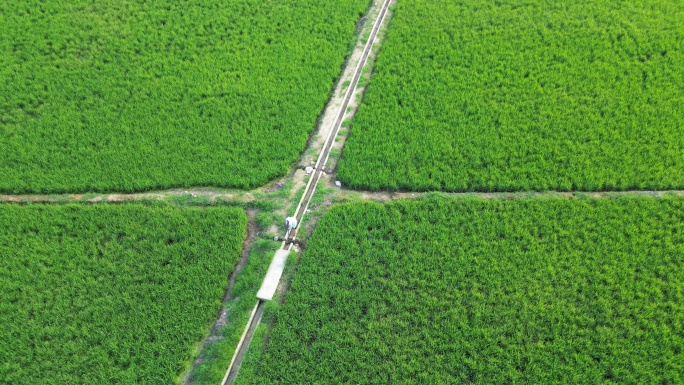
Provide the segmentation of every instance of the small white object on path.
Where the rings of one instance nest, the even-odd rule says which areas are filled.
[[[314,168],[309,166],[310,167],[306,167],[305,170],[306,174],[311,174],[314,170]]]
[[[338,180],[336,181],[334,182],[336,183],[334,183],[336,187],[341,187],[342,185],[340,181]]]

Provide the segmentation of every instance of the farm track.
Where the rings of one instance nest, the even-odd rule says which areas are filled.
[[[219,200],[226,200],[244,202],[251,202],[255,200],[255,194],[259,190],[241,192],[237,191],[221,191],[217,189],[203,188],[191,188],[189,189],[174,189],[161,191],[142,193],[119,193],[99,194],[95,193],[83,194],[52,194],[48,195],[34,194],[18,195],[4,194],[0,194],[0,202],[13,203],[97,203],[105,202],[110,203],[118,203],[131,201],[162,200],[175,197],[204,198],[212,202]]]
[[[331,193],[341,198],[355,197],[361,199],[383,202],[395,200],[418,199],[435,194],[439,194],[446,197],[461,198],[498,199],[563,198],[589,197],[598,199],[625,196],[646,196],[650,197],[677,196],[684,196],[684,190],[665,190],[661,191],[647,190],[605,191],[571,191],[567,192],[557,191],[537,192],[533,191],[517,192],[421,192],[399,191],[371,191],[342,189]],[[260,190],[237,193],[224,193],[190,189],[182,191],[178,190],[173,190],[150,193],[118,194],[75,194],[53,195],[0,195],[0,203],[115,203],[169,199],[174,198],[204,198],[211,202],[215,202],[219,200],[247,203],[256,201]],[[328,185],[333,186],[331,178]],[[319,181],[324,178],[319,176]]]

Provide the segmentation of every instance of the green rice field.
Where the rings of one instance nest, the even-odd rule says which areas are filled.
[[[309,0],[191,0],[187,1],[77,0],[30,0],[0,2],[0,187],[2,193],[126,192],[192,186],[254,188],[286,174],[302,153],[353,42],[356,23],[369,6],[369,0],[344,0],[332,2]]]
[[[667,190],[684,188],[684,10],[684,2],[679,0],[611,1],[589,0],[566,1],[488,0],[400,0],[398,4],[366,95],[352,126],[339,168],[338,178],[349,187],[374,190],[513,191],[547,191]]]
[[[454,200],[434,198],[420,201],[399,201],[383,205],[375,203],[352,203],[332,207],[319,224],[307,246],[283,304],[265,341],[254,341],[238,378],[238,384],[595,384],[680,384],[684,379],[684,198],[633,198],[586,200],[550,199],[506,200]]]
[[[21,206],[0,204],[0,362],[0,384],[175,384],[196,352],[196,348],[217,316],[229,276],[239,257],[247,221],[245,214],[237,208],[180,209],[169,206],[153,207],[132,204],[79,206],[75,205]]]

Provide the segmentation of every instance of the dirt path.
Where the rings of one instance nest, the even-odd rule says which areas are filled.
[[[122,193],[100,194],[95,193],[83,194],[58,194],[42,195],[38,194],[20,195],[0,195],[0,202],[15,203],[65,203],[69,202],[88,203],[97,203],[101,202],[116,203],[140,200],[164,200],[170,198],[174,198],[185,197],[189,199],[195,198],[208,200],[208,202],[214,202],[220,199],[228,201],[250,202],[255,200],[255,196],[260,190],[247,191],[225,190],[209,188],[195,188],[191,189],[175,189],[162,191],[142,193]]]

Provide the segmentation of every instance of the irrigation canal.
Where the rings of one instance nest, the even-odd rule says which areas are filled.
[[[360,79],[378,33],[386,17],[391,0],[384,0],[367,41],[364,47],[362,55],[355,69],[350,83],[346,90],[345,96],[334,121],[333,127],[329,130],[322,149],[319,155],[303,194],[293,215],[296,219],[298,224],[295,228],[288,228],[283,239],[280,249],[275,253],[260,289],[257,294],[257,300],[222,382],[221,385],[232,384],[237,376],[243,358],[250,344],[256,328],[260,322],[265,301],[272,300],[283,272],[287,257],[296,241],[296,237],[319,181],[325,170],[325,166],[339,131],[347,109]]]

